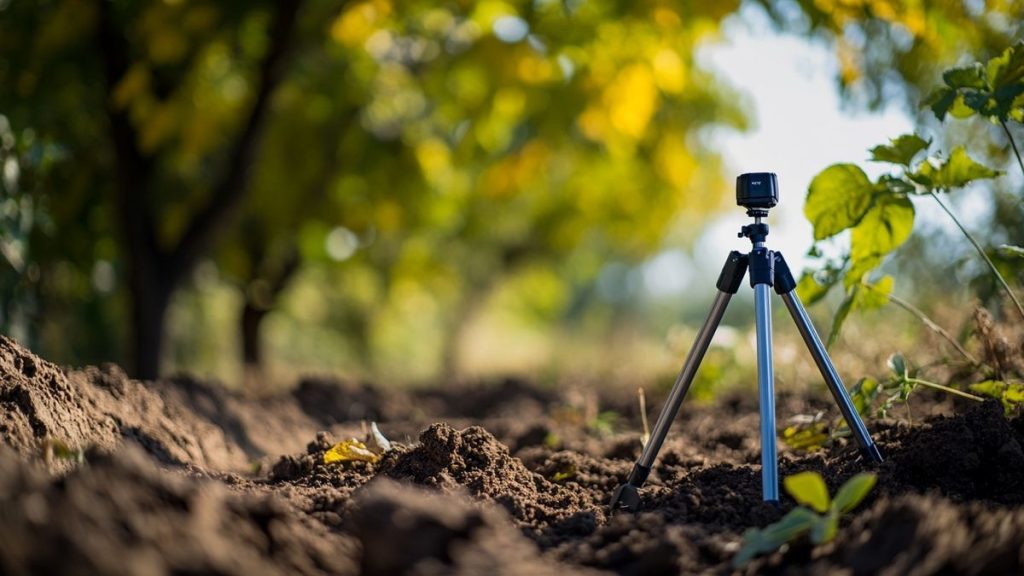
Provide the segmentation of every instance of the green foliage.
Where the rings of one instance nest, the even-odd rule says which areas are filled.
[[[753,528],[746,530],[743,536],[743,545],[732,561],[734,567],[740,568],[756,556],[774,551],[806,534],[815,545],[831,541],[835,536],[841,516],[851,511],[861,503],[876,483],[877,477],[871,473],[861,473],[851,478],[840,488],[835,497],[830,499],[824,479],[816,472],[807,471],[784,478],[784,488],[801,506],[794,508],[779,521],[761,529]]]
[[[1008,415],[1020,412],[1024,407],[1024,383],[1016,382],[1007,382],[996,380],[987,380],[969,386],[970,390],[998,400],[1002,403],[1005,411]]]
[[[888,376],[881,381],[870,378],[861,378],[850,390],[850,396],[858,412],[863,416],[873,415],[886,418],[898,403],[906,406],[909,414],[908,401],[913,391],[919,386],[923,386],[976,401],[982,401],[979,397],[956,389],[920,378],[916,371],[912,369],[904,356],[898,352],[887,358]]]
[[[977,62],[967,66],[947,70],[943,75],[944,86],[936,89],[925,99],[925,105],[929,106],[939,120],[943,121],[948,114],[958,118],[964,118],[977,114],[994,121],[1008,121],[1024,122],[1024,41],[1020,41],[985,63]]]
[[[915,210],[910,198],[915,195],[934,194],[965,186],[978,180],[998,177],[1001,173],[974,161],[962,146],[954,149],[948,158],[930,157],[914,163],[914,158],[927,149],[930,142],[912,133],[892,139],[888,145],[877,146],[871,150],[873,160],[891,164],[895,171],[881,176],[872,182],[858,166],[851,164],[836,164],[825,169],[811,181],[805,205],[805,214],[813,225],[816,242],[833,237],[844,231],[850,230],[849,248],[841,259],[826,261],[818,271],[805,271],[798,285],[799,296],[811,303],[821,299],[842,279],[845,296],[835,315],[828,339],[829,347],[835,342],[845,321],[852,312],[879,308],[887,303],[894,286],[894,279],[888,275],[872,281],[871,277],[886,258],[911,236],[915,219]]]

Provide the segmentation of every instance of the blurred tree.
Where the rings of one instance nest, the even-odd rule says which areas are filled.
[[[4,66],[0,67],[0,83],[15,89],[5,90],[0,105],[15,126],[32,128],[61,148],[68,160],[46,189],[49,206],[76,204],[79,210],[54,209],[56,234],[36,244],[51,243],[53,260],[39,256],[49,275],[64,261],[80,267],[94,262],[115,221],[120,248],[109,256],[123,256],[131,323],[131,357],[135,374],[146,379],[158,376],[166,312],[170,296],[209,248],[243,198],[273,95],[282,79],[300,0],[253,3],[174,2],[114,3],[103,0],[61,0],[34,4],[4,3],[0,32]],[[75,227],[85,228],[84,247],[77,250],[58,236]],[[79,190],[62,190],[59,184],[64,177],[81,183]],[[83,213],[103,221],[82,223]]]
[[[226,244],[222,264],[247,291],[242,342],[253,342],[255,309],[268,309],[280,284],[250,272],[286,269],[284,255],[297,253],[320,262],[362,259],[379,273],[378,287],[387,296],[362,312],[372,316],[400,295],[423,291],[442,306],[448,327],[441,346],[446,370],[455,371],[457,345],[468,321],[500,283],[520,273],[553,279],[556,293],[592,281],[606,260],[638,261],[659,248],[671,228],[695,223],[720,206],[724,186],[717,155],[701,145],[700,130],[712,124],[741,126],[745,123],[735,96],[697,66],[692,53],[739,3],[656,2],[563,4],[552,2],[408,2],[399,8],[381,0],[349,4],[331,23],[325,46],[305,51],[290,84],[282,93],[282,109],[294,104],[294,113],[279,114],[281,137],[268,139],[256,195],[270,203],[285,179],[311,192],[302,216],[283,222],[284,206],[264,211],[264,201],[254,202],[248,217],[264,246],[244,250],[245,242]],[[313,138],[315,155],[296,151],[293,142]],[[255,361],[260,354],[245,351],[246,360]],[[322,171],[332,169],[325,190]],[[365,318],[357,326],[374,324]]]

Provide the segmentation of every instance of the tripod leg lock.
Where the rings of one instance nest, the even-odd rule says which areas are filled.
[[[746,273],[748,265],[748,256],[737,251],[732,251],[729,255],[725,264],[722,270],[716,286],[722,292],[730,294],[736,294]]]
[[[750,279],[750,283],[752,287],[760,284],[773,285],[775,281],[775,253],[764,248],[759,248],[752,251],[749,255]]]
[[[774,281],[775,279],[774,289],[777,294],[781,295],[789,293],[797,287],[797,282],[794,277],[783,256],[780,252],[773,252],[774,260]]]

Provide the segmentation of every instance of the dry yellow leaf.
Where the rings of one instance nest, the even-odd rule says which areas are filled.
[[[324,453],[323,459],[325,464],[342,462],[359,461],[374,463],[379,460],[379,456],[370,451],[363,442],[355,439],[348,439],[337,444]]]

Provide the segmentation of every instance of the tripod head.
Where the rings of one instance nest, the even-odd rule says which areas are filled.
[[[768,232],[768,226],[760,221],[768,216],[769,209],[777,205],[779,198],[777,177],[775,173],[767,172],[759,172],[755,173],[745,173],[738,176],[736,182],[737,205],[747,208],[747,215],[755,219],[754,224],[743,226],[737,236],[750,238],[756,249],[764,246]]]

